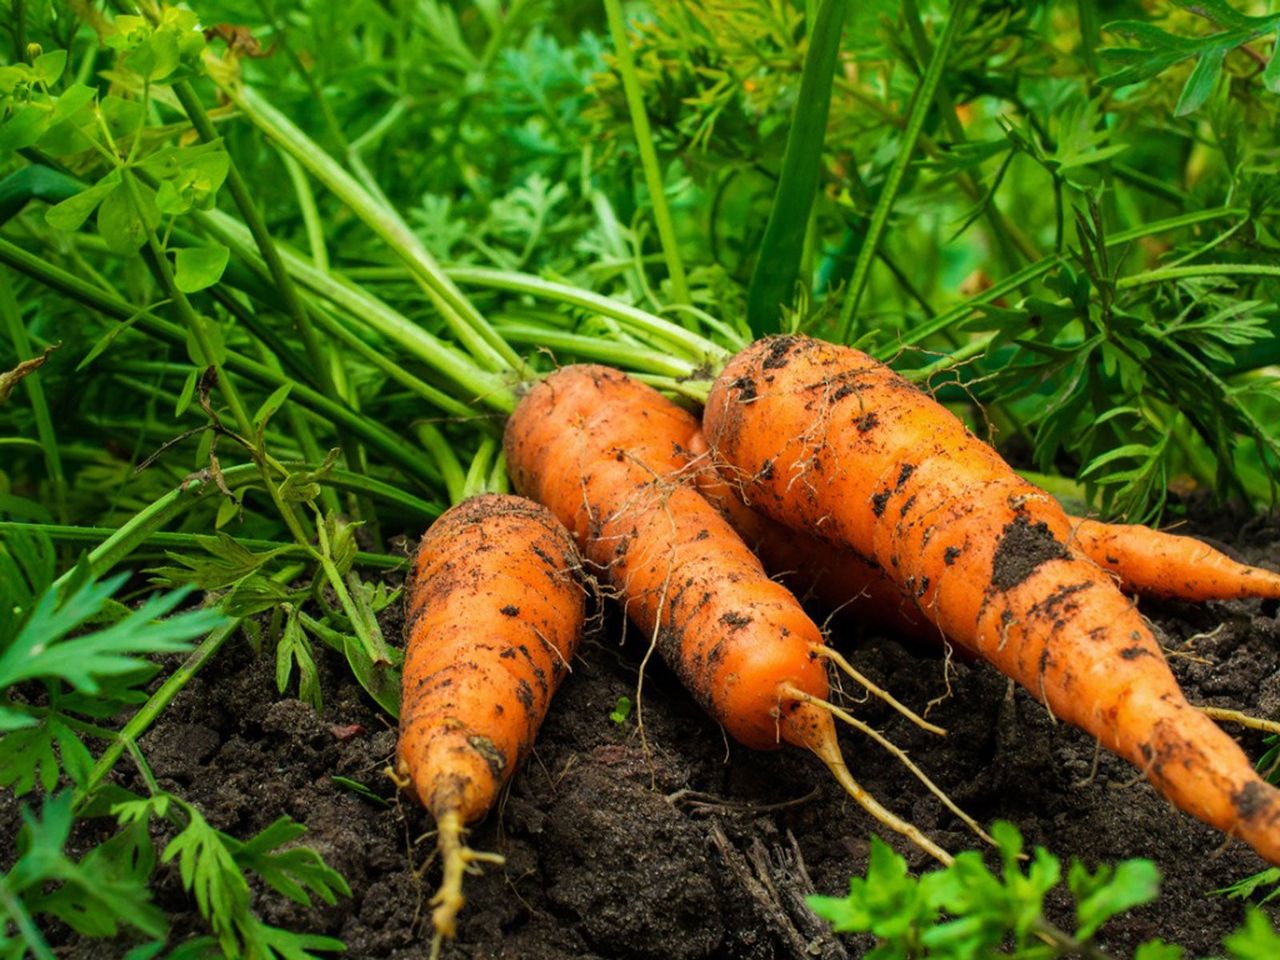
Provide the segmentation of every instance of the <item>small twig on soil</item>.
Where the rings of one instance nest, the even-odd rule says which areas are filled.
[[[847,952],[804,904],[803,895],[812,888],[802,891],[792,890],[793,879],[785,868],[780,879],[785,880],[786,903],[779,894],[772,875],[774,871],[764,846],[758,838],[753,841],[751,852],[752,871],[746,858],[729,840],[720,822],[715,819],[710,830],[710,839],[721,856],[728,871],[755,905],[766,922],[775,932],[786,950],[784,955],[800,957],[817,956],[824,960],[847,960]],[[798,902],[800,910],[792,908]]]
[[[819,792],[816,786],[804,796],[772,804],[755,804],[747,802],[730,800],[687,788],[679,790],[665,796],[665,801],[674,806],[686,805],[694,810],[711,811],[741,812],[753,814],[777,811],[803,804],[815,798]]]

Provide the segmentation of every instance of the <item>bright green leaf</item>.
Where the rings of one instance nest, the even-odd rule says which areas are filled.
[[[211,286],[219,281],[229,261],[229,250],[226,246],[217,245],[205,247],[177,249],[176,258],[175,283],[178,289],[185,293],[192,293]]]
[[[68,55],[66,50],[57,50],[42,54],[35,59],[32,65],[36,74],[45,85],[52,85],[61,77],[65,69]]]
[[[1197,110],[1206,102],[1213,91],[1225,58],[1226,49],[1216,48],[1207,51],[1200,56],[1181,93],[1175,109],[1175,116],[1185,116]]]

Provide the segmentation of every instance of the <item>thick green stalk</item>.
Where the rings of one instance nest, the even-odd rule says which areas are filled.
[[[149,504],[112,533],[88,554],[87,560],[91,577],[100,577],[110,570],[188,506],[190,486],[183,484]],[[55,581],[54,587],[60,587],[69,580],[74,570],[69,570]],[[198,490],[195,497],[202,495],[205,490]]]
[[[792,304],[821,171],[821,162],[830,106],[833,75],[838,63],[840,42],[848,0],[820,0],[810,25],[799,94],[792,113],[780,175],[750,283],[747,302],[747,315],[750,328],[757,336],[780,331],[782,308]]]
[[[688,304],[692,302],[679,249],[674,224],[667,201],[663,176],[657,155],[622,11],[620,0],[604,0],[605,7],[628,108],[671,285],[673,299],[678,303]]]
[[[516,402],[515,394],[505,375],[482,369],[466,354],[432,335],[373,295],[331,273],[322,271],[295,252],[282,247],[282,254],[291,274],[311,292],[340,308],[344,314],[376,331],[405,349],[414,357],[488,406],[501,412],[511,412]],[[217,211],[196,214],[197,222],[233,250],[256,270],[259,262],[247,250],[247,230],[234,219]],[[472,408],[441,396],[438,402],[442,409],[462,416],[475,414]]]
[[[426,482],[437,476],[434,465],[417,451],[405,445],[402,439],[387,429],[355,414],[343,405],[334,402],[304,384],[293,381],[228,349],[226,368],[242,375],[269,389],[293,382],[292,401],[301,403],[339,428],[350,430],[409,475]],[[179,347],[185,346],[186,338],[182,328],[145,311],[139,311],[112,294],[44,260],[0,236],[0,261],[44,284],[88,306],[120,321],[127,321],[137,317],[138,326]]]
[[[420,444],[434,457],[443,480],[451,503],[457,503],[461,501],[465,484],[465,474],[451,444],[435,424],[428,421],[420,421],[413,425]]]
[[[533,323],[500,323],[496,328],[509,342],[556,351],[563,351],[578,357],[619,367],[632,371],[641,371],[673,377],[690,377],[697,373],[698,367],[690,361],[666,355],[647,347],[619,342],[611,338],[577,334]]]
[[[374,197],[302,131],[249,87],[239,86],[220,79],[222,70],[210,70],[220,87],[245,115],[274,142],[287,151],[345,204],[404,261],[456,337],[482,366],[495,371],[521,371],[523,361],[492,329],[486,320],[454,285],[396,211]]]
[[[57,514],[64,522],[67,518],[67,486],[56,433],[40,374],[36,371],[26,376],[22,382],[32,406],[36,430],[54,496]],[[32,358],[33,351],[8,272],[0,269],[0,318],[6,326],[19,361]]]
[[[897,147],[897,154],[891,166],[867,229],[842,307],[837,336],[839,342],[847,342],[852,332],[855,314],[870,275],[871,266],[926,117],[930,109],[963,13],[968,0],[953,0],[943,32],[936,46],[924,76],[916,89],[907,125]]]
[[[87,543],[99,544],[116,533],[116,528],[8,521],[0,521],[0,533],[32,533],[44,535],[55,541],[80,544]],[[167,549],[198,550],[202,540],[209,539],[210,535],[159,531],[154,531],[146,534],[134,549],[143,544]],[[354,562],[357,566],[381,570],[396,569],[404,564],[406,558],[387,554],[359,551]],[[252,538],[236,538],[236,543],[247,549],[262,552],[277,550],[285,554],[305,552],[302,547],[292,543]]]
[[[462,285],[473,285],[525,294],[595,311],[613,319],[632,329],[670,344],[696,363],[705,363],[718,369],[728,360],[728,352],[700,335],[655,315],[596,293],[528,274],[478,267],[449,267],[449,275]]]

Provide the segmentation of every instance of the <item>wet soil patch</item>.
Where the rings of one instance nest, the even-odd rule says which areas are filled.
[[[867,864],[869,833],[882,831],[840,792],[817,761],[793,749],[758,754],[729,743],[664,667],[651,665],[643,690],[643,739],[632,716],[621,726],[608,717],[622,696],[632,697],[643,644],[612,612],[576,659],[529,760],[520,769],[499,808],[471,836],[472,845],[504,854],[507,865],[468,879],[468,902],[447,957],[535,960],[614,958],[769,960],[773,958],[862,956],[869,941],[825,938],[797,906],[804,892],[840,893]],[[325,714],[275,694],[273,657],[231,642],[177,699],[141,744],[162,786],[194,801],[216,827],[244,837],[287,813],[309,827],[305,839],[351,882],[353,897],[309,911],[259,891],[257,905],[269,922],[338,936],[354,958],[418,958],[427,956],[426,902],[438,877],[423,866],[431,852],[430,821],[409,799],[399,800],[381,770],[392,760],[395,732],[332,658],[323,660]],[[1092,739],[1051,719],[1044,709],[983,664],[952,663],[949,695],[929,716],[950,731],[944,740],[913,727],[875,702],[853,704],[857,714],[883,730],[977,819],[1008,818],[1035,844],[1094,865],[1126,857],[1150,857],[1165,876],[1160,900],[1106,926],[1100,944],[1120,958],[1154,935],[1184,944],[1194,957],[1220,953],[1220,939],[1244,917],[1240,902],[1209,894],[1264,867],[1253,853],[1171,808],[1124,762],[1096,753]],[[1275,603],[1234,602],[1214,604],[1143,603],[1192,701],[1280,716],[1280,624]],[[839,625],[835,641],[864,672],[918,710],[948,690],[939,652]],[[974,846],[974,838],[891,758],[850,732],[841,735],[854,775],[880,799],[954,851]],[[1280,526],[1205,514],[1198,527],[1250,561],[1280,558]],[[177,935],[202,929],[172,868],[161,868],[160,905],[178,917]],[[51,929],[60,958],[120,957],[126,946],[85,940]],[[0,796],[0,869],[12,863],[18,805],[7,793]],[[376,804],[334,781],[335,775],[367,784],[387,805]],[[930,866],[924,856],[891,834],[887,839],[917,869]],[[1252,757],[1264,749],[1261,736],[1233,729]],[[127,759],[117,773],[122,785],[142,789]],[[95,842],[92,825],[75,837],[77,845]],[[1062,902],[1051,919],[1071,925]],[[391,637],[400,633],[394,614],[385,625]]]

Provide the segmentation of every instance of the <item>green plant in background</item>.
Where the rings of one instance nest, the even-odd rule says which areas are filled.
[[[878,838],[873,836],[866,876],[852,878],[847,897],[810,896],[807,901],[812,910],[840,933],[871,933],[878,942],[867,960],[908,960],[912,958],[967,960],[996,956],[1008,956],[1031,960],[1069,956],[1106,957],[1094,942],[1106,921],[1157,898],[1160,874],[1152,863],[1141,859],[1100,866],[1093,872],[1074,859],[1067,871],[1066,884],[1074,903],[1074,927],[1069,933],[1051,925],[1043,916],[1045,897],[1063,884],[1062,863],[1045,849],[1037,847],[1024,871],[1022,837],[1013,825],[997,821],[990,830],[999,847],[1000,871],[992,873],[977,851],[962,852],[951,865],[913,877],[908,874],[905,860]],[[1243,927],[1224,941],[1232,960],[1262,960],[1280,950],[1280,936],[1260,911],[1250,911]],[[1154,939],[1139,946],[1133,960],[1183,960],[1183,948]]]

